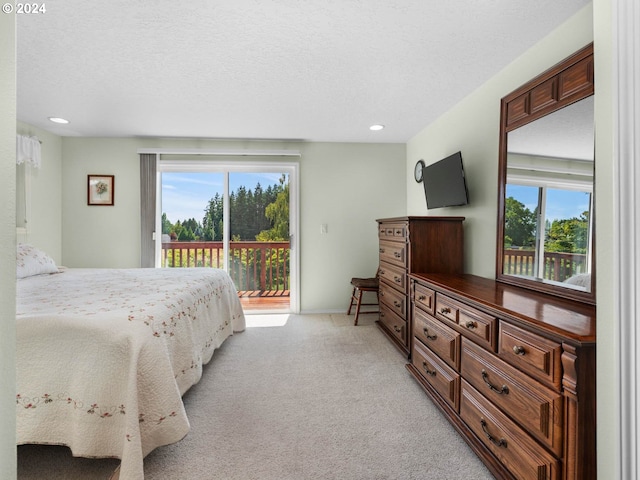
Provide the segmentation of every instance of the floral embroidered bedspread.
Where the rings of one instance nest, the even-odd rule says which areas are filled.
[[[143,479],[143,459],[152,449],[181,440],[189,431],[189,423],[182,401],[182,394],[201,379],[203,366],[228,336],[245,329],[245,320],[235,287],[226,272],[214,269],[70,269],[58,274],[36,276],[17,280],[17,444],[36,443],[68,445],[75,456],[121,458],[120,479]]]

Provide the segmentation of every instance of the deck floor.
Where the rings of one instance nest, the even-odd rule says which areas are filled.
[[[269,292],[268,293],[257,291],[240,291],[239,294],[240,301],[245,311],[257,310],[261,311],[266,310],[288,310],[290,306],[290,297],[288,289],[287,291]]]

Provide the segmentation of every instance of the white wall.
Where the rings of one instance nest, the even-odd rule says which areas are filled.
[[[291,149],[300,151],[300,267],[301,289],[300,306],[302,311],[342,311],[346,309],[350,292],[349,281],[352,276],[374,275],[377,265],[377,218],[404,214],[406,202],[404,178],[405,146],[398,144],[359,144],[252,142],[227,142],[208,140],[80,138],[66,137],[62,141],[62,245],[62,262],[69,267],[106,267],[123,268],[138,267],[140,262],[139,159],[137,152],[139,148],[267,149],[276,150]],[[87,174],[115,174],[115,205],[111,207],[88,207],[86,199]],[[328,224],[328,234],[320,235],[320,224]]]
[[[0,211],[0,434],[0,477],[4,479],[16,478],[15,409],[15,278],[16,259],[15,250],[16,235],[15,222],[15,152],[16,84],[15,45],[15,15],[0,15],[0,203],[3,207]]]
[[[593,40],[593,22],[591,4],[582,10],[450,110],[408,142],[407,147],[406,183],[407,187],[407,212],[412,215],[465,215],[465,272],[491,278],[495,277],[496,228],[497,204],[499,117],[500,99],[527,81],[586,45]],[[467,206],[426,210],[423,186],[413,180],[413,168],[417,160],[423,158],[428,165],[458,150],[462,152],[470,202]]]
[[[404,162],[405,152],[404,145],[362,144],[316,144],[307,144],[301,163],[301,236],[302,246],[301,273],[302,295],[301,304],[303,311],[346,310],[351,289],[348,283],[353,276],[368,277],[375,275],[378,264],[378,233],[376,219],[404,215],[405,207]],[[328,234],[320,235],[320,224],[328,224]]]
[[[140,209],[139,186],[139,157],[136,150],[146,145],[135,139],[86,138],[64,137],[63,141],[62,184],[62,260],[64,265],[70,267],[123,268],[134,268],[140,266]],[[87,178],[88,174],[104,174],[115,175],[114,184],[114,206],[87,206]]]
[[[31,168],[31,183],[30,194],[32,203],[31,216],[28,220],[28,232],[26,241],[45,251],[59,264],[62,260],[62,238],[61,234],[62,222],[61,207],[62,191],[62,138],[58,136],[32,126],[18,122],[17,129],[18,134],[30,136],[37,136],[42,143],[42,164],[40,169]]]
[[[597,433],[598,455],[598,479],[619,479],[618,465],[620,452],[620,422],[632,420],[620,418],[619,404],[621,371],[618,362],[619,347],[618,338],[621,320],[618,316],[619,293],[615,287],[618,274],[613,266],[617,264],[615,254],[618,248],[614,241],[614,236],[607,233],[617,230],[615,204],[616,190],[613,181],[615,175],[613,138],[614,134],[613,91],[614,67],[612,57],[613,30],[612,15],[612,0],[594,0],[594,22],[595,114],[595,148],[596,168],[595,177],[596,269],[597,323],[596,332],[598,345],[597,350]]]

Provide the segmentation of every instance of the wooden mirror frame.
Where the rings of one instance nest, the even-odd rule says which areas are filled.
[[[593,43],[585,47],[501,99],[501,113],[499,147],[497,236],[496,280],[500,282],[515,285],[561,297],[595,305],[595,215],[592,211],[592,239],[590,243],[591,255],[591,287],[589,292],[563,287],[536,279],[504,274],[504,231],[507,166],[507,134],[515,129],[528,124],[549,114],[594,94]]]

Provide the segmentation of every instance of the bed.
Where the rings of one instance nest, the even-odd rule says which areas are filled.
[[[143,479],[143,457],[156,448],[178,441],[188,433],[189,424],[181,396],[201,378],[203,365],[210,361],[216,349],[232,334],[245,329],[245,318],[233,283],[225,272],[217,269],[59,269],[47,255],[29,246],[20,246],[18,252],[18,269],[16,319],[17,349],[17,443],[68,445],[75,456],[120,458],[120,479]]]

